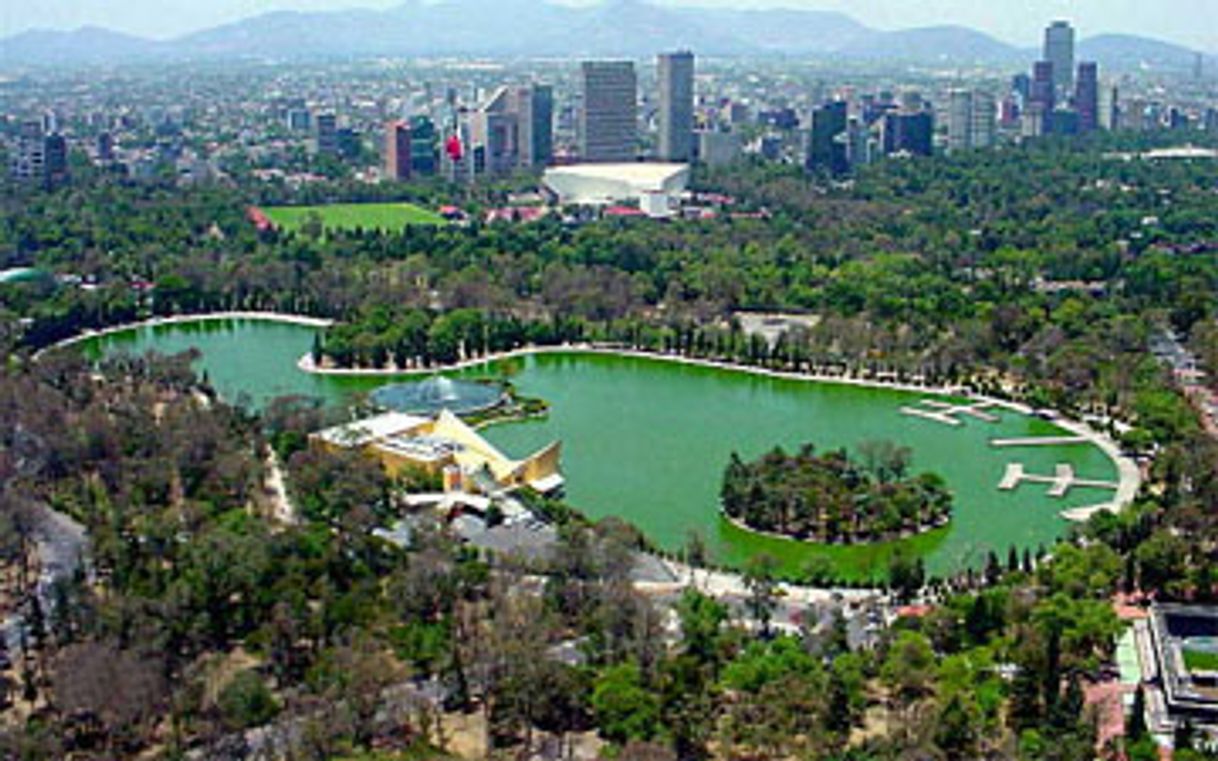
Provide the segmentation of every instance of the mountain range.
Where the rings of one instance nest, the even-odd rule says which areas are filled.
[[[687,48],[711,56],[818,56],[917,63],[1025,63],[1038,57],[1037,50],[1014,47],[976,30],[959,26],[940,26],[891,31],[875,30],[840,12],[786,9],[754,10],[661,6],[641,0],[605,0],[600,5],[576,7],[532,0],[410,0],[384,11],[363,9],[325,12],[270,12],[168,40],[150,40],[96,27],[84,27],[71,31],[31,30],[0,40],[0,67],[84,65],[226,59],[289,60],[383,56],[510,56],[557,57],[602,56],[648,57],[664,49]],[[1196,52],[1167,42],[1129,35],[1102,35],[1079,42],[1078,58],[1098,61],[1106,69],[1150,68],[1189,70]]]

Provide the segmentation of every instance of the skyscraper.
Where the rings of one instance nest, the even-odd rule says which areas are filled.
[[[65,139],[60,133],[54,133],[47,136],[44,141],[44,180],[47,187],[52,187],[66,180],[68,176],[68,147]]]
[[[636,158],[637,142],[637,80],[633,64],[628,61],[584,61],[581,66],[580,90],[582,98],[578,119],[579,152],[583,161],[596,162],[632,161]]]
[[[19,130],[16,148],[10,160],[10,174],[14,180],[26,182],[43,180],[45,176],[45,134],[41,120],[29,120],[22,123]]]
[[[1056,94],[1068,94],[1074,89],[1075,31],[1068,22],[1059,20],[1052,23],[1045,31],[1043,59],[1053,64],[1053,78],[1054,86]]]
[[[692,158],[693,145],[694,55],[688,51],[658,55],[659,101],[659,139],[658,154],[660,158],[670,161],[687,162]]]
[[[927,110],[910,113],[887,113],[882,120],[882,145],[884,154],[905,153],[920,156],[931,156],[933,151],[934,118],[932,113]]]
[[[56,132],[50,133],[46,132],[47,120],[28,120],[21,124],[15,148],[10,160],[10,175],[17,181],[43,184],[50,188],[68,178],[68,145],[64,137]]]
[[[970,120],[970,148],[984,148],[991,147],[995,141],[995,131],[997,111],[996,103],[991,94],[983,92],[974,92]]]
[[[411,176],[412,140],[410,125],[403,121],[392,121],[387,124],[385,132],[384,165],[384,177],[389,180],[398,181],[408,180]]]
[[[1079,62],[1075,93],[1075,107],[1079,115],[1079,131],[1085,133],[1097,130],[1100,126],[1098,66],[1093,62]]]
[[[827,170],[834,174],[843,174],[849,170],[846,141],[845,137],[848,125],[848,109],[846,101],[833,101],[813,110],[806,165],[809,170]]]
[[[1039,61],[1034,64],[1030,95],[1024,114],[1024,136],[1038,136],[1044,133],[1044,123],[1051,115],[1055,107],[1056,101],[1054,86],[1054,65],[1048,61]],[[1032,124],[1037,120],[1041,121],[1039,125]]]
[[[436,130],[434,122],[426,116],[417,115],[410,118],[411,148],[410,153],[412,174],[425,175],[433,175],[436,171]]]
[[[470,139],[474,149],[482,148],[483,171],[500,176],[511,171],[517,166],[518,131],[519,123],[518,115],[513,109],[515,101],[507,87],[499,87],[470,117]]]
[[[519,166],[526,168],[542,167],[549,163],[553,153],[553,89],[548,85],[532,85],[512,89],[509,98],[509,110],[515,114],[517,122],[517,142],[516,153]]]
[[[949,92],[948,119],[948,149],[954,151],[965,150],[972,147],[973,109],[974,97],[972,91],[964,89],[954,89]]]
[[[1119,90],[1115,85],[1101,90],[1099,97],[1098,124],[1101,129],[1112,131],[1118,129],[1120,120],[1120,101]]]

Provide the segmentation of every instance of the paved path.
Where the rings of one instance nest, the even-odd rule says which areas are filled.
[[[55,603],[54,589],[57,581],[69,579],[81,568],[87,548],[87,540],[84,526],[67,516],[44,505],[38,505],[33,533],[39,562],[40,574],[35,587],[35,593],[45,614],[50,615]],[[7,645],[9,652],[15,654],[20,648],[21,631],[24,627],[24,616],[14,612],[0,623],[0,637]]]
[[[1031,437],[997,438],[989,440],[992,447],[1021,447],[1044,446],[1057,446],[1084,443],[1089,443],[1089,439],[1079,435],[1067,435],[1063,436],[1043,436]]]

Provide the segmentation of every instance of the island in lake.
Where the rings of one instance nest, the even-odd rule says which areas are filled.
[[[934,473],[907,475],[911,457],[910,449],[883,440],[860,443],[857,457],[840,448],[818,456],[812,444],[804,444],[794,455],[776,447],[753,462],[745,462],[734,451],[724,472],[721,495],[725,515],[747,529],[801,540],[830,544],[854,544],[902,538],[944,526],[950,521],[952,498],[943,479]]]

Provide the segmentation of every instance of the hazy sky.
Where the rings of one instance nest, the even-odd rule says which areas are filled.
[[[974,26],[1007,41],[1023,45],[1036,44],[1045,21],[1055,17],[1071,18],[1083,36],[1108,32],[1122,32],[1154,36],[1218,53],[1218,0],[660,0],[675,4],[750,7],[780,6],[841,10],[874,27],[895,28],[947,23]],[[274,9],[316,10],[355,7],[392,7],[402,0],[0,0],[0,35],[7,35],[33,27],[72,28],[88,23],[137,34],[163,38]]]

